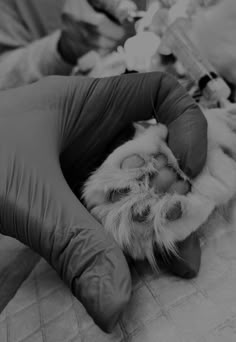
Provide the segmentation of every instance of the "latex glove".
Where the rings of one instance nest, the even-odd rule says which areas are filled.
[[[127,38],[135,33],[133,24],[124,21],[129,15],[129,14],[135,11],[136,7],[132,0],[66,0],[62,15],[62,31],[58,46],[58,50],[64,60],[70,64],[75,65],[78,59],[90,51],[93,50],[104,56],[114,50],[118,45],[122,44]]]
[[[131,282],[129,269],[125,257],[113,239],[88,212],[77,198],[81,183],[95,167],[101,163],[113,141],[134,121],[147,120],[154,116],[169,127],[169,144],[179,160],[181,166],[189,176],[194,176],[200,172],[205,162],[207,147],[207,125],[204,117],[197,105],[174,78],[157,72],[145,74],[133,74],[101,79],[93,79],[78,77],[51,76],[31,85],[0,93],[0,200],[0,216],[1,220],[0,233],[14,237],[29,246],[47,260],[71,289],[73,293],[83,304],[96,323],[105,331],[111,331],[130,298],[131,292]]]

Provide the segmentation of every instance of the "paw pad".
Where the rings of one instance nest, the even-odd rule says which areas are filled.
[[[160,192],[163,193],[167,192],[170,187],[173,183],[177,181],[177,175],[174,169],[173,169],[169,167],[164,167],[158,172],[152,180],[151,182],[151,186],[155,189],[155,192],[160,193]]]
[[[168,161],[167,157],[163,154],[159,154],[155,156],[154,155],[155,161],[155,166],[158,170],[161,169],[167,165]]]
[[[191,186],[189,182],[181,180],[179,180],[176,182],[169,188],[168,193],[172,194],[176,193],[182,195],[186,195],[191,190]]]
[[[145,163],[145,161],[142,157],[137,154],[133,154],[133,155],[127,157],[122,161],[121,165],[121,169],[130,169],[142,167]]]
[[[166,219],[169,221],[174,221],[181,218],[183,214],[181,202],[177,202],[173,204],[168,210],[166,214]]]

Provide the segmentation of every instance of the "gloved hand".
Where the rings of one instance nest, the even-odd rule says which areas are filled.
[[[206,121],[199,108],[173,77],[160,73],[143,74],[131,74],[108,78],[99,79],[53,76],[42,80],[34,84],[0,93],[0,215],[1,222],[0,233],[14,237],[35,250],[51,264],[76,296],[83,304],[96,323],[105,331],[111,331],[128,301],[131,294],[130,272],[125,258],[113,239],[87,211],[76,197],[79,193],[81,182],[103,159],[109,145],[134,121],[146,120],[154,117],[169,127],[169,144],[178,159],[183,170],[191,177],[197,176],[205,163],[207,147],[207,126]]]
[[[103,56],[114,50],[118,45],[123,43],[127,38],[135,33],[134,29],[134,25],[125,21],[129,14],[135,11],[136,6],[132,0],[66,0],[62,15],[62,29],[61,36],[58,43],[58,50],[64,60],[70,64],[75,65],[78,59],[88,52],[94,50]]]

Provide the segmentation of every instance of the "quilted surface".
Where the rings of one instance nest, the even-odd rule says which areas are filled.
[[[195,279],[186,281],[163,273],[155,277],[146,264],[136,264],[133,269],[133,296],[119,324],[111,335],[105,334],[95,325],[82,306],[72,295],[49,265],[42,260],[23,284],[0,316],[0,342],[96,342],[118,342],[127,341],[144,342],[231,342],[236,341],[236,218],[233,224],[228,223],[218,215],[213,222],[207,234],[203,248],[202,264],[199,276]]]

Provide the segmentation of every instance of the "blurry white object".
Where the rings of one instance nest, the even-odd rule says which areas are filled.
[[[188,17],[188,9],[190,0],[179,0],[170,8],[169,12],[168,21],[169,25],[174,22],[177,18],[182,17]]]
[[[123,51],[118,51],[112,53],[105,57],[101,57],[97,52],[93,51],[88,53],[79,59],[77,66],[74,68],[73,73],[75,76],[76,74],[85,75],[91,77],[106,77],[119,75],[125,72],[126,68],[126,62],[125,57]]]
[[[105,57],[101,57],[97,52],[93,51],[90,52],[81,58],[73,72],[73,74],[80,74],[92,77],[105,77],[119,75],[125,72],[125,70],[133,70],[141,72],[147,72],[152,70],[153,62],[153,58],[157,56],[158,48],[160,44],[160,38],[151,32],[140,32],[140,33],[130,38],[125,42],[124,47],[120,47],[114,52]]]
[[[231,83],[236,85],[236,0],[220,0],[216,5],[212,5],[208,8],[198,12],[194,18],[191,33],[191,39],[203,54],[205,55],[221,76]]]
[[[96,52],[94,51],[90,51],[78,60],[77,65],[74,71],[74,73],[76,73],[80,72],[85,73],[90,71],[99,63],[101,59],[100,55]]]
[[[166,7],[170,7],[174,5],[175,3],[179,1],[180,0],[159,0],[159,1],[162,5]]]
[[[125,57],[122,53],[118,52],[114,52],[106,57],[101,58],[99,55],[100,59],[95,66],[89,73],[89,77],[108,77],[113,76],[120,75],[124,73],[126,69],[126,64]]]
[[[147,10],[145,14],[142,19],[138,21],[136,25],[136,29],[137,33],[144,31],[144,30],[149,28],[152,22],[155,15],[160,8],[160,4],[157,2],[151,3]]]
[[[152,32],[148,32],[144,31],[139,33],[135,36],[130,38],[125,42],[124,46],[124,50],[126,61],[128,71],[129,70],[134,70],[142,72],[143,71],[150,71],[152,64],[152,59],[156,54],[160,44],[160,38]]]

